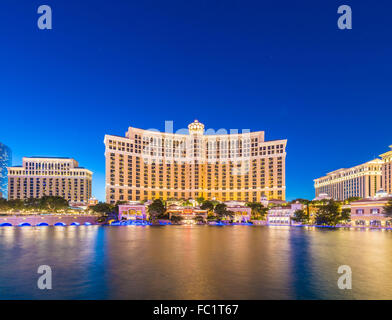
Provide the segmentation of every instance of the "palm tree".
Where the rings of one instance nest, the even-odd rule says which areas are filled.
[[[197,198],[196,199],[197,203],[200,205],[202,205],[205,201],[204,197],[199,197]]]
[[[204,221],[205,221],[203,216],[201,215],[196,215],[194,219],[197,223],[204,223]]]
[[[166,209],[163,203],[160,199],[157,199],[153,201],[153,203],[148,206],[148,212],[150,216],[149,220],[155,223],[159,216],[163,215],[166,211]]]
[[[265,216],[268,212],[268,208],[264,207],[261,203],[257,202],[250,202],[245,205],[251,208],[251,215],[253,220],[264,220],[265,218]]]
[[[292,219],[293,221],[303,223],[301,224],[305,224],[309,223],[309,215],[303,210],[296,210],[294,213],[294,217]]]
[[[221,220],[226,217],[232,218],[234,215],[232,211],[228,210],[227,209],[227,205],[223,203],[222,203],[215,205],[214,212],[215,214],[218,218],[218,220]]]
[[[184,201],[181,203],[182,206],[187,207],[192,206],[192,204],[189,199]]]
[[[183,219],[184,218],[179,215],[172,215],[171,217],[171,221],[174,223],[178,224],[179,223],[183,220]]]
[[[339,221],[344,222],[346,222],[350,220],[351,216],[351,209],[349,208],[345,208],[343,209],[342,210],[342,211],[340,215]]]
[[[388,217],[392,217],[392,199],[390,199],[384,207],[383,209],[384,209],[383,211],[384,215]]]
[[[212,201],[206,200],[208,201],[204,201],[202,205],[199,207],[203,210],[208,210],[210,212],[214,210],[214,203]]]

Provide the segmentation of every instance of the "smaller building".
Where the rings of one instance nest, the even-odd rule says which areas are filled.
[[[8,199],[13,200],[17,199],[24,200],[31,198],[40,198],[44,196],[58,196],[65,199],[74,205],[80,203],[87,205],[88,200],[91,196],[92,182],[92,177],[93,173],[89,170],[79,166],[78,162],[72,158],[60,157],[24,157],[22,166],[8,167]]]
[[[372,198],[368,198],[355,201],[351,203],[351,225],[358,227],[392,227],[391,218],[383,214],[384,210],[384,206],[388,203],[388,201],[392,200],[392,196],[387,196],[387,194],[383,192],[378,192],[376,196]]]
[[[245,223],[251,220],[251,208],[240,204],[230,203],[228,203],[227,210],[233,212],[234,214],[233,218],[233,222],[238,223]]]
[[[70,203],[69,201],[69,206],[71,209],[80,210],[86,210],[88,207],[86,203],[84,202],[75,202],[71,201]]]
[[[167,214],[168,212],[170,219],[172,215],[177,215],[181,217],[182,217],[182,219],[181,223],[184,224],[196,224],[197,222],[196,218],[197,216],[201,216],[202,217],[204,221],[206,221],[208,212],[208,210],[203,210],[197,207],[187,207],[179,206],[174,204],[169,206],[169,207],[167,211]]]
[[[289,205],[285,206],[278,206],[270,208],[267,215],[267,224],[272,225],[291,225],[292,223],[292,219],[294,216],[295,211],[304,209],[303,208],[303,204],[299,203]]]
[[[260,200],[260,203],[265,207],[282,206],[286,205],[287,203],[287,201],[278,199],[269,199],[265,196],[262,196]]]
[[[96,197],[91,197],[88,201],[88,207],[91,207],[97,205],[99,203],[98,199],[94,198]]]
[[[119,214],[118,219],[121,220],[146,220],[148,219],[147,206],[143,204],[125,204],[123,205],[119,205]]]

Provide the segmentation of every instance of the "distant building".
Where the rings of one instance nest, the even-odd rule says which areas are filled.
[[[12,165],[12,153],[10,148],[2,143],[0,143],[0,197],[7,198],[8,194],[8,184],[7,171],[7,167],[8,167]]]
[[[97,205],[99,203],[98,199],[97,199],[94,197],[90,198],[88,201],[88,205],[89,207]]]
[[[332,198],[329,194],[325,193],[320,193],[317,197],[312,200],[316,201],[327,200],[333,199]]]
[[[314,183],[316,198],[325,193],[335,200],[345,200],[351,197],[367,198],[375,196],[376,192],[381,188],[382,182],[382,167],[383,161],[380,159],[376,159],[348,169],[340,169],[329,173],[325,176],[314,180]]]
[[[379,156],[382,158],[382,187],[385,192],[392,195],[392,145],[390,146],[391,150]]]
[[[8,167],[8,181],[9,187],[8,200],[17,199],[40,198],[43,196],[60,196],[72,203],[77,204],[87,204],[91,197],[92,181],[92,172],[79,166],[77,161],[71,158],[41,157],[24,157],[22,166]]]

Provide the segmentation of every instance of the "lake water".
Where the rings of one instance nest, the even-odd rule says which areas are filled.
[[[0,299],[392,299],[392,231],[378,230],[332,230],[315,228],[246,226],[155,226],[151,227],[129,226],[118,227],[81,226],[77,227],[0,227]],[[38,275],[37,270],[40,265],[48,265],[52,268],[53,290],[38,290],[37,285]],[[338,276],[337,270],[340,265],[349,265],[352,270],[352,290],[340,290],[337,285]]]

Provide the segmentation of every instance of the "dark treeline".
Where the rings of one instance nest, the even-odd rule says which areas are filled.
[[[31,210],[52,211],[63,210],[69,208],[69,204],[68,201],[61,197],[55,196],[44,196],[41,198],[31,198],[24,200],[8,200],[0,197],[0,211],[10,211]]]

